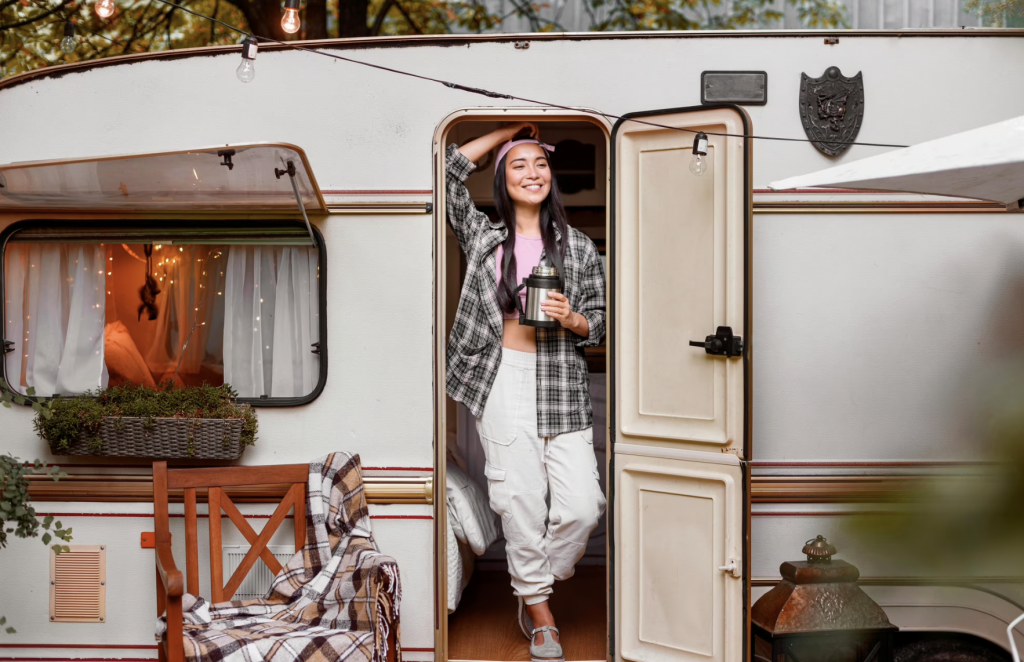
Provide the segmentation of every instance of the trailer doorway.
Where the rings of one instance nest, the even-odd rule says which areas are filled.
[[[564,197],[569,223],[591,238],[604,258],[608,223],[608,125],[591,116],[539,111],[515,112],[490,109],[459,112],[438,130],[435,189],[438,193],[438,331],[438,393],[439,421],[437,453],[438,495],[456,496],[456,491],[483,499],[482,512],[492,516],[486,504],[487,481],[483,473],[484,459],[471,411],[444,395],[444,349],[453,324],[466,268],[465,257],[447,223],[444,208],[444,151],[450,144],[463,144],[509,122],[523,120],[538,121],[543,142],[556,146],[551,165]],[[529,644],[516,622],[517,602],[510,585],[500,522],[494,521],[498,538],[480,555],[452,532],[461,528],[454,500],[438,498],[436,551],[438,588],[436,660],[529,660]],[[559,627],[566,660],[576,661],[607,659],[607,515],[595,530],[573,578],[555,584],[551,605]],[[585,350],[594,415],[594,447],[603,488],[607,494],[607,370],[605,345]],[[495,151],[483,159],[465,184],[479,210],[496,219],[492,193]]]

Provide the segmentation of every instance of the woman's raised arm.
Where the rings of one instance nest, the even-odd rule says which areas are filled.
[[[459,147],[459,151],[471,161],[477,163],[483,156],[496,147],[512,139],[525,129],[529,129],[530,137],[539,139],[539,126],[533,122],[519,122],[495,130],[479,138],[473,140]]]

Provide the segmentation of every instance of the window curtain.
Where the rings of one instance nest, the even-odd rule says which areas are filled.
[[[154,246],[153,267],[160,291],[155,300],[159,313],[153,323],[157,325],[153,342],[146,356],[146,362],[156,381],[173,378],[176,369],[180,374],[198,374],[203,364],[220,372],[224,303],[223,288],[226,258],[224,254],[226,247],[203,245],[174,246],[164,244],[158,249]],[[178,369],[179,356],[182,361]]]
[[[5,321],[4,338],[15,343],[15,350],[5,356],[5,368],[8,381],[19,390],[34,386],[37,395],[48,396],[56,394],[71,395],[106,387],[108,378],[104,360],[104,344],[106,248],[100,244],[12,243],[8,245],[5,261]]]
[[[319,342],[318,253],[314,247],[230,246],[224,285],[224,328],[223,339],[224,379],[243,397],[297,397],[312,393],[319,378],[319,359],[313,352],[313,344]]]

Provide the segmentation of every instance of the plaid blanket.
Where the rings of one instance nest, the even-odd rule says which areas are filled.
[[[335,453],[310,463],[307,502],[307,541],[305,547],[287,562],[275,579],[265,598],[210,604],[202,598],[186,594],[183,598],[186,659],[198,662],[384,662],[388,657],[388,635],[394,628],[396,645],[395,660],[401,660],[399,640],[399,611],[401,591],[398,565],[394,559],[379,552],[373,539],[358,455]],[[157,628],[158,641],[166,630],[166,620],[161,616]]]

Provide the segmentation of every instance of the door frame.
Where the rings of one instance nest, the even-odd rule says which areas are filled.
[[[629,120],[667,114],[722,109],[735,110],[741,118],[744,134],[751,135],[751,117],[742,107],[735,104],[709,104],[627,113],[622,115],[612,128],[609,141],[608,223],[606,249],[608,272],[607,324],[606,328],[608,408],[608,506],[607,513],[609,582],[608,587],[608,662],[616,660],[615,596],[614,566],[615,558],[615,446],[617,423],[616,390],[616,323],[615,306],[617,250],[616,233],[616,217],[617,167],[616,138],[620,127]],[[750,488],[750,472],[752,424],[752,386],[753,262],[752,138],[744,138],[744,145],[744,282],[744,350],[743,354],[744,394],[743,455],[741,459],[743,504],[742,533],[744,544],[743,573],[743,607],[744,619],[742,648],[745,661],[750,659]]]
[[[433,185],[434,325],[434,496],[433,512],[434,520],[434,662],[448,662],[447,593],[447,510],[445,506],[447,425],[445,408],[446,396],[445,382],[447,336],[444,323],[446,310],[446,197],[444,162],[445,146],[449,131],[458,123],[477,120],[518,121],[577,121],[594,125],[604,133],[606,156],[606,187],[605,204],[606,254],[610,255],[613,226],[612,221],[612,124],[596,111],[554,109],[533,107],[492,106],[488,107],[469,107],[452,112],[437,125],[432,140],[432,181]],[[606,376],[606,399],[609,404],[606,435],[608,461],[612,460],[611,413],[610,391],[611,369],[610,337],[606,335]],[[611,596],[611,533],[609,529],[607,553],[607,579]],[[611,281],[607,280],[606,300],[611,307]],[[613,479],[609,466],[607,496],[611,495]],[[613,626],[610,597],[607,620],[609,629]]]

